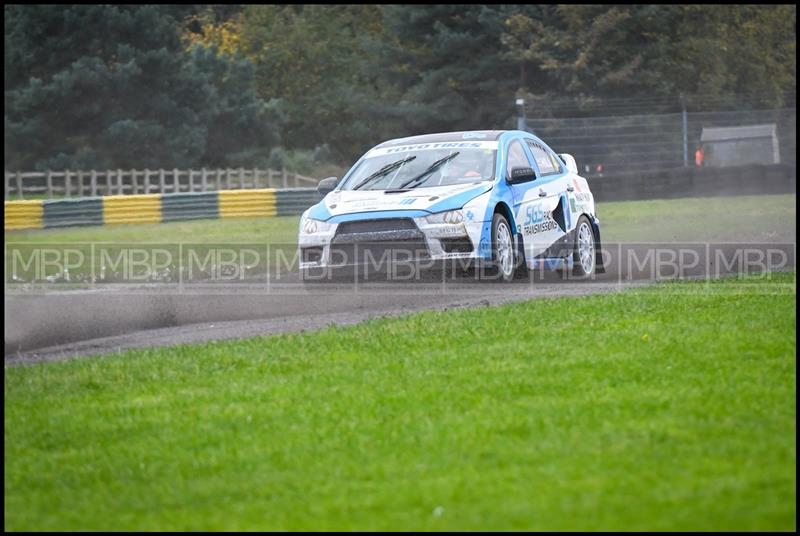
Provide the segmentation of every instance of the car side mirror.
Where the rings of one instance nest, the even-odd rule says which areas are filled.
[[[319,183],[317,189],[321,195],[325,195],[330,192],[334,190],[336,186],[338,181],[337,177],[327,177],[329,178],[322,179]]]
[[[511,176],[508,181],[510,184],[520,183],[536,179],[536,173],[532,168],[528,167],[514,167],[511,172]]]
[[[567,153],[559,154],[560,158],[564,161],[569,172],[576,174],[578,174],[578,169],[577,164],[573,156]]]

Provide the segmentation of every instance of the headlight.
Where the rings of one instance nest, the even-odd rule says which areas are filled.
[[[458,224],[464,222],[464,215],[463,210],[459,209],[440,213],[433,214],[425,217],[426,221],[431,224]]]
[[[311,218],[307,218],[302,222],[301,229],[302,234],[312,234],[326,232],[330,230],[332,224],[320,220],[316,220]]]

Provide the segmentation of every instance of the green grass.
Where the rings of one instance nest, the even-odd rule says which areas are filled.
[[[281,217],[201,220],[152,224],[116,225],[54,229],[5,231],[5,241],[31,243],[66,244],[86,242],[145,243],[176,243],[180,242],[201,243],[286,243],[295,244],[299,227],[299,216],[281,216]]]
[[[540,300],[455,312],[430,312],[307,333],[128,352],[114,356],[5,369],[5,530],[511,530],[793,530],[796,525],[796,274],[785,273],[766,278],[667,283],[615,294]]]
[[[796,241],[796,196],[792,194],[638,201],[607,203],[598,203],[598,214],[601,221],[602,239],[607,242],[648,242],[667,241],[778,242],[790,243]]]

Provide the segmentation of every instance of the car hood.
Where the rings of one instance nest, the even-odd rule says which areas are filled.
[[[431,213],[460,208],[475,197],[491,189],[494,184],[490,181],[474,183],[414,189],[399,193],[387,193],[383,191],[374,191],[346,190],[330,192],[317,206],[313,207],[310,216],[325,220],[329,218],[345,214],[384,211],[409,210],[430,212]]]

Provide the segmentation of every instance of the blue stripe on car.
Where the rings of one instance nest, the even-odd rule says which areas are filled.
[[[463,208],[462,207],[467,203],[476,197],[490,190],[493,186],[484,184],[480,186],[446,198],[438,202],[426,209],[429,212],[434,213]]]
[[[323,221],[327,221],[332,215],[325,204],[324,199],[311,207],[307,215],[310,218]]]

